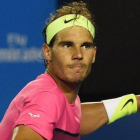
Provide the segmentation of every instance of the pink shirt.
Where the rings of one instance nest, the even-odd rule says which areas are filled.
[[[6,112],[0,125],[0,136],[1,140],[11,140],[12,135],[14,127],[20,124],[24,124],[24,125],[28,126],[45,138],[49,140],[78,140],[80,139],[79,135],[81,119],[81,109],[80,100],[78,95],[74,104],[69,104],[63,92],[59,89],[57,85],[51,76],[47,74],[43,74],[39,76],[38,75],[37,79],[31,82],[25,86],[13,100],[9,106],[9,107]]]

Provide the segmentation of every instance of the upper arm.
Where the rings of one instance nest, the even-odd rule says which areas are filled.
[[[52,139],[53,135],[53,131],[55,126],[55,124],[57,121],[58,116],[59,112],[59,108],[58,103],[57,103],[55,98],[48,93],[44,94],[46,95],[42,94],[37,96],[31,99],[27,102],[26,103],[22,109],[13,127],[16,128],[16,126],[25,125],[25,126],[18,127],[21,128],[18,130],[18,131],[20,138],[22,133],[26,136],[26,134],[24,134],[24,128],[26,132],[30,127],[30,131],[27,133],[31,132],[34,134],[33,132],[37,132],[40,135],[46,139]],[[21,131],[19,131],[19,130],[23,130]],[[33,130],[35,131],[32,131]]]
[[[12,140],[47,140],[44,138],[36,132],[29,127],[24,125],[20,125],[16,127],[15,126],[13,133]]]

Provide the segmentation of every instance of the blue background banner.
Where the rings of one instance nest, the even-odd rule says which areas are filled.
[[[44,73],[44,69],[42,57],[42,46],[43,42],[42,31],[45,26],[45,21],[49,16],[51,12],[55,12],[56,6],[56,0],[50,0],[52,1],[44,0],[20,0],[22,1],[16,0],[13,1],[7,0],[0,2],[0,93],[1,97],[0,108],[0,120],[1,120],[8,106],[11,101],[20,90],[30,81],[36,78],[39,74]]]

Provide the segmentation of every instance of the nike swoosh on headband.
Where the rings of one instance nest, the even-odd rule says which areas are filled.
[[[133,99],[129,99],[124,105],[121,110],[130,102],[132,102],[133,105],[134,100]]]
[[[75,19],[73,18],[74,19],[66,20],[65,18],[64,23],[67,23]]]

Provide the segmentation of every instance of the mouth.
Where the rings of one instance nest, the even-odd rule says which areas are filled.
[[[84,64],[71,64],[73,65],[68,65],[68,69],[69,68],[77,70],[80,70],[86,67],[86,65]]]
[[[84,68],[81,66],[77,66],[79,65],[72,67],[72,69],[79,70]]]

